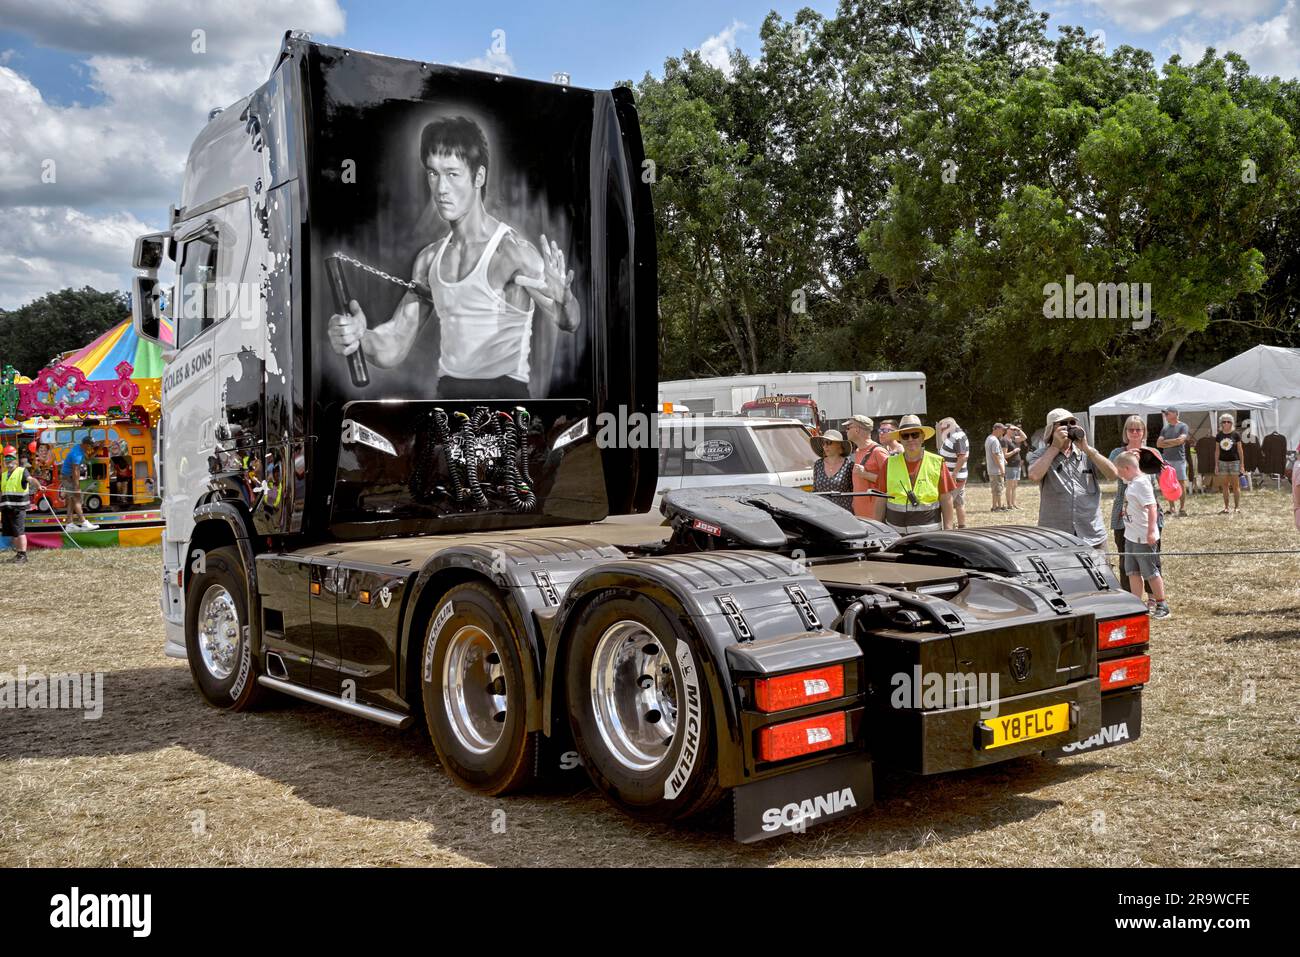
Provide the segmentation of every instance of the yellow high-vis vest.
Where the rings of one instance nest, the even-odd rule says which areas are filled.
[[[942,525],[940,494],[943,460],[937,453],[925,451],[914,484],[911,479],[903,455],[890,456],[886,471],[887,491],[890,497],[886,504],[885,521],[896,528],[909,532],[939,529]],[[907,496],[910,489],[913,499]]]
[[[6,473],[0,470],[0,506],[25,509],[29,506],[29,494],[27,490],[26,471],[23,467],[16,467],[11,471]]]

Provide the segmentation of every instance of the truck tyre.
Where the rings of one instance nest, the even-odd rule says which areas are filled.
[[[706,658],[697,640],[651,598],[620,588],[598,594],[577,616],[565,663],[565,693],[573,741],[592,780],[611,802],[636,818],[652,821],[679,821],[705,814],[726,794],[719,785],[712,701],[700,668]]]
[[[194,682],[209,703],[219,708],[234,711],[243,711],[253,706],[262,696],[257,680],[258,669],[253,659],[247,627],[248,619],[245,576],[238,551],[227,545],[207,552],[204,569],[191,577],[186,595],[185,629],[187,657]]]
[[[98,494],[92,493],[87,497],[85,504],[86,510],[96,512],[100,510],[102,505],[102,499]]]
[[[467,582],[450,589],[436,605],[427,630],[421,662],[421,683],[424,709],[429,733],[444,769],[462,786],[490,795],[509,793],[532,779],[536,761],[537,733],[527,731],[527,706],[523,664],[516,633],[501,602],[488,586]]]

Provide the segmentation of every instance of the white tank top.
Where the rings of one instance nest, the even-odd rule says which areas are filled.
[[[439,247],[429,271],[429,283],[440,324],[440,352],[437,375],[457,378],[480,379],[507,376],[527,384],[530,372],[529,357],[534,303],[524,310],[506,301],[488,282],[488,266],[503,237],[513,229],[503,221],[498,226],[474,269],[461,281],[449,282],[442,279],[441,263],[451,235],[446,236]]]

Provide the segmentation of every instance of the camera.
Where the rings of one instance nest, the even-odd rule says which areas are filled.
[[[1079,441],[1085,437],[1085,432],[1083,428],[1077,425],[1067,426],[1067,435],[1070,441]]]

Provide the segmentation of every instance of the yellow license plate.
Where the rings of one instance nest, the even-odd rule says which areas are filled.
[[[1043,708],[985,719],[982,724],[993,732],[992,741],[984,744],[985,749],[1003,746],[1059,733],[1069,729],[1069,702],[1064,702]]]

